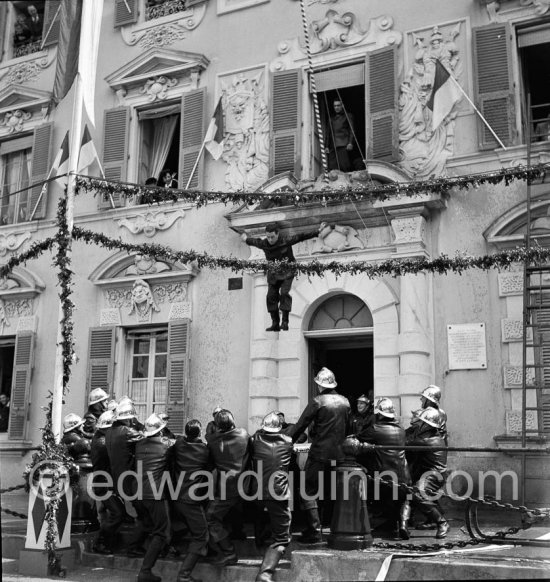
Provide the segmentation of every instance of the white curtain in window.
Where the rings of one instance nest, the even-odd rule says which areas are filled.
[[[178,119],[177,115],[166,116],[159,118],[155,121],[153,147],[151,163],[150,175],[158,178],[164,168],[172,142]]]

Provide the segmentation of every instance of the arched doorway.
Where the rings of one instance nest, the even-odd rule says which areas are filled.
[[[318,391],[313,379],[319,370],[325,365],[335,373],[338,384],[338,391],[349,399],[353,407],[358,396],[364,393],[372,396],[374,385],[373,344],[373,317],[366,304],[358,297],[349,293],[340,293],[331,296],[318,306],[310,320],[308,328],[304,333],[308,343],[310,378],[310,399],[317,395]]]

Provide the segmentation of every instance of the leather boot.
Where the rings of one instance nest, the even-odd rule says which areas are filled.
[[[217,543],[210,540],[209,545],[216,552],[216,556],[210,561],[211,564],[224,567],[224,566],[236,564],[238,561],[238,557],[233,546],[227,537]]]
[[[180,571],[176,582],[202,582],[202,579],[197,579],[191,576],[191,573],[200,556],[197,554],[189,553],[185,558],[182,563]]]
[[[164,539],[157,537],[153,537],[143,559],[141,569],[138,575],[138,582],[161,582],[161,577],[154,575],[151,571],[164,547],[165,543]]]
[[[289,311],[282,311],[282,318],[281,325],[280,327],[282,331],[288,331],[289,327]]]
[[[408,523],[411,513],[411,509],[410,502],[406,501],[402,505],[400,509],[399,533],[399,537],[404,540],[410,539],[410,534],[408,528]]]
[[[307,529],[303,531],[301,536],[298,541],[305,544],[313,544],[322,542],[321,529],[321,524],[317,507],[305,509],[305,512],[308,523]]]
[[[427,517],[436,523],[437,528],[436,535],[435,534],[436,539],[444,539],[447,535],[450,528],[449,524],[440,511],[436,508],[432,507],[428,513],[427,511]]]
[[[284,547],[280,546],[276,548],[269,547],[264,555],[260,570],[256,578],[255,582],[272,582],[276,568],[284,552]]]
[[[271,316],[272,321],[272,325],[270,327],[266,328],[266,331],[272,332],[276,332],[280,331],[279,316],[279,312],[278,310],[276,311],[271,311],[269,312]]]

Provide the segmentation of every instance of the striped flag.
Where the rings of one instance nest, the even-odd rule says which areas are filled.
[[[56,68],[53,92],[53,101],[57,104],[67,95],[73,83],[78,71],[80,36],[82,10],[83,0],[61,0],[60,15],[60,26]]]
[[[445,118],[452,110],[454,106],[461,98],[461,92],[455,81],[451,77],[449,72],[437,59],[436,64],[434,80],[432,92],[430,98],[427,103],[428,108],[432,110],[432,131],[435,131]]]
[[[208,127],[205,138],[205,147],[210,153],[215,160],[217,160],[222,156],[224,145],[224,128],[223,117],[222,102],[220,97],[213,116]]]
[[[77,172],[82,173],[95,162],[96,162],[100,169],[101,176],[105,176],[95,147],[87,126],[87,123],[84,128],[79,155],[77,167]]]

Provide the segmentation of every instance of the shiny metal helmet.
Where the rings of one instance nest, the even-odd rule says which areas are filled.
[[[395,411],[393,403],[390,398],[381,398],[377,403],[374,409],[374,413],[382,415],[386,417],[394,419],[395,417]]]
[[[121,420],[135,418],[136,416],[136,410],[133,403],[129,398],[123,401],[121,400],[116,409],[116,419]]]
[[[276,412],[271,412],[264,417],[262,421],[262,429],[267,432],[272,433],[280,432],[281,428],[281,420]]]
[[[367,404],[371,403],[370,402],[370,400],[364,393],[357,398],[357,402],[363,402]]]
[[[101,414],[97,422],[96,427],[98,429],[103,429],[111,427],[115,419],[115,412],[112,410],[107,410]]]
[[[219,412],[223,409],[221,408],[223,407],[217,406],[213,409],[212,414],[212,415],[214,418],[217,414]]]
[[[437,409],[429,407],[422,411],[418,418],[418,420],[427,424],[435,428],[440,428],[441,420],[439,411]]]
[[[428,385],[423,391],[421,395],[435,404],[439,404],[441,399],[441,390],[438,386],[434,385]]]
[[[116,409],[118,405],[117,401],[114,399],[112,399],[108,401],[107,406],[107,410],[117,411],[116,410]]]
[[[69,413],[64,417],[63,426],[63,430],[64,434],[65,434],[79,427],[84,424],[84,420],[80,416],[75,413]]]
[[[324,366],[313,380],[320,386],[324,388],[336,388],[337,384],[334,373]]]
[[[145,422],[144,431],[144,436],[149,437],[154,436],[167,426],[167,422],[161,419],[157,414],[154,413],[149,416]]]
[[[95,404],[103,401],[108,399],[109,397],[107,393],[101,388],[95,388],[90,392],[88,402],[89,405]]]

